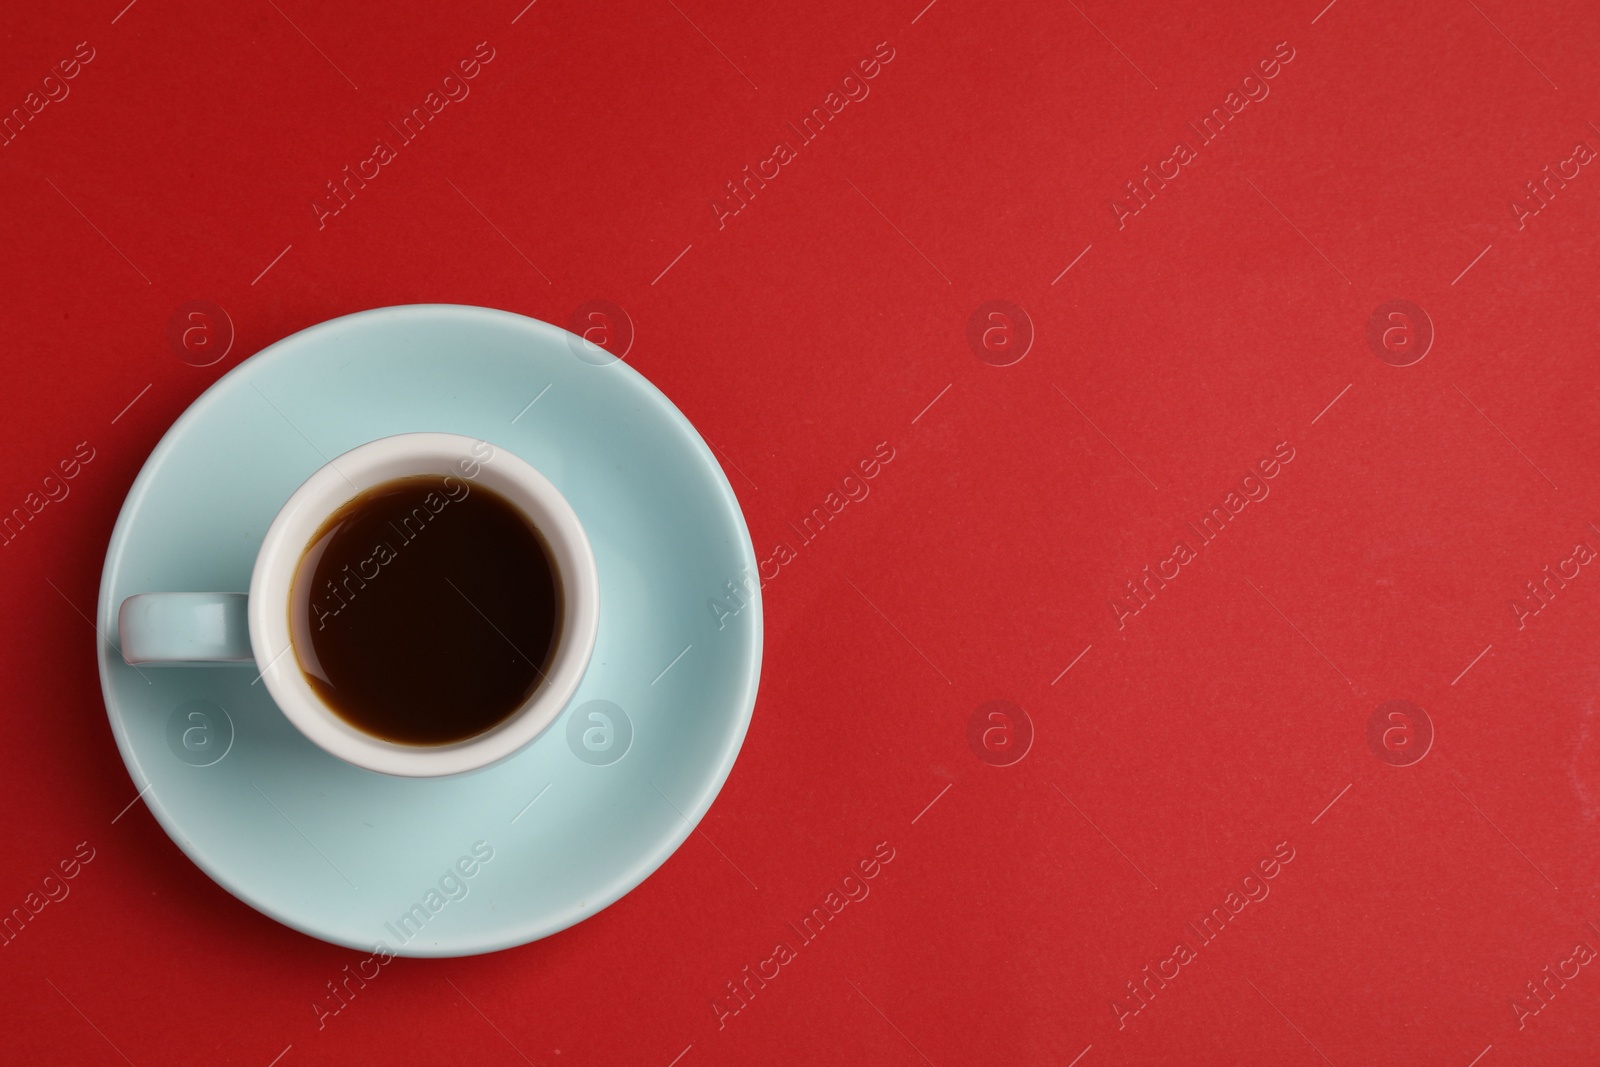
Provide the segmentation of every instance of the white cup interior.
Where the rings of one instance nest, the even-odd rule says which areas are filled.
[[[313,742],[340,759],[377,772],[414,777],[449,775],[472,770],[503,759],[533,740],[556,719],[580,683],[594,647],[598,618],[598,580],[592,550],[574,511],[553,484],[528,463],[503,448],[470,437],[441,433],[407,433],[369,442],[339,456],[314,473],[285,503],[265,535],[252,575],[248,611],[252,649],[266,687],[290,721]],[[562,613],[557,642],[541,684],[519,709],[488,731],[456,743],[423,746],[394,743],[361,731],[324,704],[304,674],[293,649],[290,618],[291,589],[298,564],[324,520],[358,493],[387,481],[415,475],[450,476],[495,491],[519,509],[541,533],[552,555],[562,590]]]

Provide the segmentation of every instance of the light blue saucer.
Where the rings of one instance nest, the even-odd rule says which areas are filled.
[[[715,458],[683,415],[639,373],[553,326],[509,313],[452,304],[378,309],[325,322],[279,342],[238,366],[199,398],[162,439],[129,492],[110,542],[98,606],[100,672],[111,724],[136,788],[167,833],[210,876],[246,903],[299,931],[352,948],[414,956],[465,956],[529,942],[581,921],[636,887],[682,843],[713,801],[733,764],[750,721],[759,675],[763,629],[754,554],[737,501]],[[451,779],[402,779],[357,769],[315,748],[279,712],[250,666],[129,667],[112,644],[120,601],[140,591],[245,591],[260,541],[279,506],[318,466],[359,443],[410,430],[472,435],[513,451],[546,475],[570,501],[591,540],[600,573],[599,638],[587,676],[561,718],[524,751],[493,767]]]

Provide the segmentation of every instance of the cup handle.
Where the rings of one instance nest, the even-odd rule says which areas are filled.
[[[254,662],[247,619],[247,594],[237,593],[169,592],[138,594],[124,600],[119,609],[118,628],[123,660],[130,664],[245,663]]]

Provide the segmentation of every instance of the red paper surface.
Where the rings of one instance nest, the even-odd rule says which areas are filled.
[[[287,0],[230,5],[113,0],[16,8],[4,20],[0,109],[23,108],[0,151],[6,382],[0,508],[20,507],[84,441],[94,459],[0,551],[6,602],[2,909],[17,907],[84,841],[94,858],[0,953],[7,1062],[305,1064],[358,1062],[1060,1064],[1568,1064],[1597,1056],[1600,767],[1597,658],[1600,440],[1594,359],[1600,10],[1577,3],[1007,4],[755,5],[659,0],[609,7],[550,0],[361,8]],[[104,717],[89,624],[108,535],[127,488],[164,429],[217,377],[269,343],[327,318],[380,305],[442,301],[501,307],[560,324],[599,299],[622,308],[636,335],[627,359],[676,401],[723,457],[767,574],[765,677],[745,749],[703,826],[654,877],[599,916],[537,944],[469,960],[396,962],[320,1029],[314,1002],[360,957],[255,914],[191,865],[154,822],[135,796]],[[494,59],[334,215],[327,188],[482,42]],[[723,999],[875,848],[894,857],[818,937],[744,1000]],[[809,541],[794,529],[879,448],[894,458]],[[1193,529],[1215,506],[1226,520],[1212,542]],[[194,300],[208,332],[176,341]],[[1206,939],[1191,928],[1217,907],[1226,923]],[[796,128],[816,108],[828,121],[808,140]]]

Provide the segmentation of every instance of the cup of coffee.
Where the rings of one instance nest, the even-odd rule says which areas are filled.
[[[356,766],[394,775],[426,777],[463,773],[502,760],[532,741],[558,717],[583,678],[597,638],[598,575],[590,544],[572,507],[548,479],[509,451],[469,437],[443,433],[407,433],[369,442],[339,456],[315,472],[282,506],[258,550],[248,592],[151,592],[128,597],[120,606],[118,625],[123,659],[138,665],[253,664],[284,715],[316,745]]]

